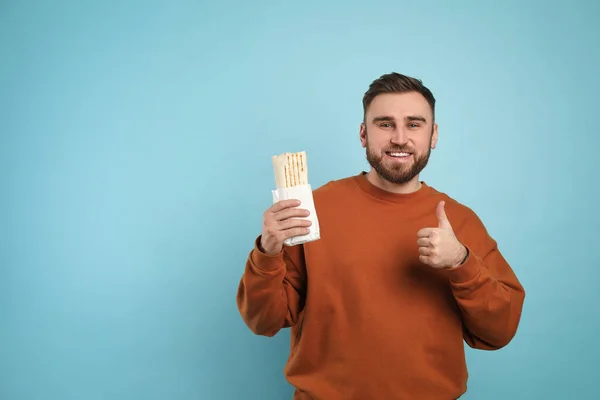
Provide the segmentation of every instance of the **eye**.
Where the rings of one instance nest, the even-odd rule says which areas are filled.
[[[408,126],[411,128],[416,128],[420,127],[420,125],[415,123],[410,123]]]
[[[389,128],[393,127],[393,124],[389,122],[381,122],[379,126],[383,128]]]

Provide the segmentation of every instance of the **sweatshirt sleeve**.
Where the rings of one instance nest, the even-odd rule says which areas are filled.
[[[305,300],[305,270],[302,249],[302,245],[290,247],[285,246],[279,254],[271,256],[264,253],[259,249],[260,235],[254,243],[254,247],[248,256],[243,274],[239,284],[236,298],[238,309],[244,321],[254,334],[266,336],[273,336],[282,329],[295,325]]]
[[[507,345],[515,335],[520,321],[525,295],[524,289],[512,269],[498,249],[496,241],[490,237],[482,222],[472,211],[467,222],[457,234],[458,239],[467,247],[469,253],[467,258],[463,264],[450,270],[450,284],[455,299],[461,312],[464,326],[464,339],[469,346],[476,349],[493,350],[499,349]]]

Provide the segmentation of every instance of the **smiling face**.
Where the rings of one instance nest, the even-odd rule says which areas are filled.
[[[365,114],[365,118],[360,128],[360,138],[362,146],[366,149],[367,159],[372,168],[369,174],[369,179],[378,186],[395,191],[402,190],[399,186],[409,190],[417,188],[419,184],[418,180],[419,174],[427,164],[431,151],[437,143],[437,125],[433,120],[433,112],[427,100],[419,92],[412,91],[401,93],[383,93],[374,97]]]

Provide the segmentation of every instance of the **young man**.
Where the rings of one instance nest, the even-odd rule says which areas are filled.
[[[457,399],[466,391],[468,374],[465,361],[464,342],[473,348],[488,350],[500,349],[509,343],[517,331],[525,295],[524,289],[477,215],[469,208],[421,181],[419,177],[438,139],[434,96],[419,80],[392,72],[375,80],[363,97],[364,119],[360,127],[360,140],[371,168],[369,172],[327,183],[313,192],[321,233],[321,240],[294,246],[283,246],[285,238],[308,233],[307,211],[295,200],[280,201],[265,211],[262,231],[249,255],[237,295],[238,308],[245,322],[256,335],[273,336],[283,328],[291,327],[291,350],[285,370],[286,378],[296,388],[294,399],[352,400],[391,399]]]

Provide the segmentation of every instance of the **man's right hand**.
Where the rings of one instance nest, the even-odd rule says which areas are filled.
[[[311,221],[300,218],[309,216],[309,210],[298,208],[300,205],[300,201],[292,199],[290,200],[282,200],[273,204],[264,214],[262,233],[260,244],[261,249],[265,254],[272,255],[278,254],[282,250],[285,239],[293,237],[308,234]]]

